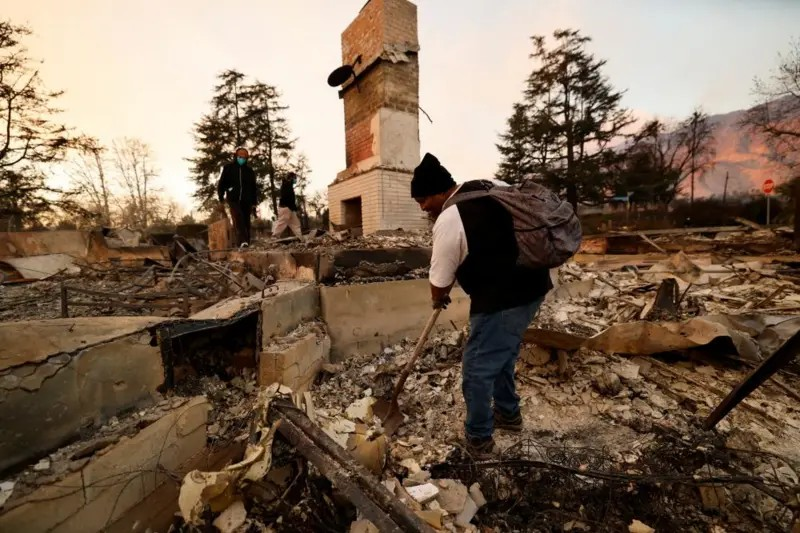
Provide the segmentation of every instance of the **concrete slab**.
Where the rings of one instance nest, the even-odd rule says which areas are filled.
[[[6,258],[0,262],[0,264],[7,264],[18,272],[23,279],[44,279],[52,276],[58,273],[63,272],[74,274],[80,273],[80,269],[75,264],[75,258],[65,254],[50,254],[38,256],[17,258]]]
[[[400,281],[320,288],[322,315],[332,341],[331,357],[334,362],[344,360],[354,352],[377,352],[384,346],[395,343],[406,337],[417,339],[432,311],[428,279],[415,280]],[[441,315],[434,332],[452,328],[451,321],[460,327],[468,322],[470,298],[457,286],[451,293],[453,302]]]
[[[102,422],[128,409],[151,405],[156,388],[163,383],[164,375],[160,350],[153,343],[147,328],[165,320],[145,317],[104,317],[100,319],[64,319],[0,325],[0,352],[4,370],[0,371],[0,443],[0,472],[21,465],[57,448],[78,435],[83,428]]]
[[[65,353],[70,354],[76,351],[147,329],[170,319],[159,317],[81,317],[77,318],[41,320],[7,323],[0,323],[0,372],[16,366],[32,363],[40,363],[52,356]]]
[[[12,509],[0,516],[0,531],[49,531],[55,533],[81,533],[89,531],[102,531],[168,481],[163,471],[175,472],[203,452],[206,442],[206,425],[209,406],[205,398],[198,397],[169,413],[130,438],[124,438],[102,455],[97,455],[80,471],[50,485],[41,487],[20,501],[14,502]],[[146,528],[151,524],[139,524]]]
[[[86,257],[89,251],[91,238],[91,233],[87,232],[67,230],[59,231],[21,232],[8,232],[0,233],[0,258],[11,257],[25,257],[50,254],[65,254],[75,257]]]
[[[278,299],[301,290],[309,286],[309,284],[301,281],[281,281],[276,283],[275,288],[269,288],[264,292],[269,295],[263,299],[260,293],[245,297],[235,297],[226,299],[191,316],[190,319],[195,320],[224,319],[229,319],[241,311],[248,308],[261,305],[272,300]]]

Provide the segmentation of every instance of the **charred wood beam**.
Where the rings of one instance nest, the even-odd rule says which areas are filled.
[[[800,330],[798,330],[774,353],[753,370],[744,380],[731,391],[728,395],[710,414],[704,422],[703,427],[707,430],[714,428],[717,423],[758,387],[792,361],[800,352]]]
[[[404,531],[374,502],[368,496],[349,475],[350,474],[330,456],[317,447],[313,441],[299,428],[290,421],[284,419],[279,426],[278,430],[297,450],[320,470],[348,500],[352,503],[381,531],[400,533]]]
[[[368,514],[368,510],[379,509],[382,516],[394,526],[385,531],[400,531],[433,533],[432,529],[409,508],[395,497],[361,464],[310,420],[305,413],[288,403],[275,400],[271,405],[270,416],[273,420],[279,418],[283,419],[277,430],[298,449],[298,451],[322,471],[324,475],[340,489],[344,488],[341,483],[347,483],[349,493],[342,489],[346,497],[364,513],[380,531],[384,531],[383,527]],[[365,500],[369,505],[363,507]]]

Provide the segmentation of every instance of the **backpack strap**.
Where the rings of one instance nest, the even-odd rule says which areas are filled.
[[[490,182],[482,180],[476,180],[486,187],[483,189],[466,192],[457,192],[454,194],[444,203],[443,208],[444,209],[460,202],[486,197],[491,195],[491,189],[495,187]]]

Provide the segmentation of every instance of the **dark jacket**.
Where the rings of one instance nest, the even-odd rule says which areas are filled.
[[[247,165],[240,165],[234,161],[227,164],[223,167],[218,184],[218,197],[219,201],[226,199],[230,201],[234,201],[249,206],[256,206],[259,202],[259,193],[255,174],[251,167]]]
[[[288,208],[292,211],[296,211],[298,210],[296,202],[296,198],[293,183],[289,180],[282,181],[280,190],[279,207],[284,207]]]
[[[456,203],[463,224],[467,241],[468,255],[456,272],[456,280],[471,299],[471,314],[496,312],[530,303],[545,296],[552,287],[549,269],[530,269],[516,265],[518,253],[511,215],[496,200],[489,198],[480,198]],[[466,181],[456,194],[469,192],[480,188]]]

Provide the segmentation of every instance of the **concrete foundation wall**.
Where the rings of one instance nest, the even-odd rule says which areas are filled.
[[[146,330],[70,353],[57,353],[37,363],[22,364],[6,370],[0,379],[0,471],[32,460],[62,445],[79,434],[81,429],[102,422],[124,410],[151,404],[152,394],[164,379],[161,357],[158,347],[150,346],[151,336]]]
[[[304,392],[310,387],[323,364],[329,361],[331,342],[321,326],[311,328],[311,332],[297,338],[283,339],[278,339],[260,354],[258,375],[259,385],[266,386],[278,382],[289,387],[295,392]]]
[[[228,260],[244,263],[254,275],[262,277],[272,275],[278,280],[316,281],[319,268],[320,254],[312,252],[256,251],[230,251],[227,256]]]
[[[262,317],[261,329],[262,349],[266,349],[271,344],[274,337],[285,335],[294,329],[303,322],[315,319],[320,316],[320,306],[319,289],[314,284],[266,299],[261,303]]]
[[[12,502],[12,509],[0,515],[0,532],[19,532],[81,533],[102,531],[166,482],[173,483],[161,471],[174,472],[205,448],[207,415],[210,406],[204,398],[194,398],[144,429],[131,438],[124,438],[102,455],[97,455],[81,469],[50,485],[41,487],[18,502]],[[143,532],[150,524],[138,524]],[[130,525],[128,531],[136,530]]]
[[[375,352],[406,337],[417,339],[432,311],[429,284],[426,279],[415,280],[320,288],[322,315],[331,338],[331,357],[333,361],[342,361],[355,352]],[[457,286],[452,292],[453,303],[441,314],[435,330],[452,329],[451,320],[459,327],[467,323],[469,315],[469,297]]]

